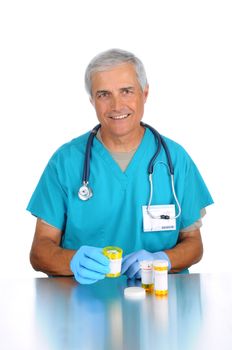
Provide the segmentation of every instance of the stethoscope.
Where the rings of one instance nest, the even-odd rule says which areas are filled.
[[[175,191],[174,180],[174,169],[171,158],[169,150],[166,143],[161,135],[152,127],[142,122],[141,123],[142,126],[148,128],[152,132],[154,136],[157,141],[157,149],[155,153],[149,162],[148,171],[150,187],[150,194],[148,203],[147,208],[147,212],[149,216],[153,219],[164,219],[166,220],[171,219],[175,219],[179,217],[181,213],[181,208]],[[171,183],[172,193],[174,198],[177,205],[178,211],[177,215],[172,217],[165,214],[157,216],[154,216],[151,211],[151,205],[153,194],[153,186],[152,177],[154,169],[158,164],[162,164],[168,167]],[[88,138],[86,146],[84,163],[82,181],[82,185],[79,190],[78,193],[79,198],[84,201],[89,200],[93,196],[93,192],[89,185],[90,166],[91,150],[93,140],[101,126],[100,123],[92,129]],[[155,162],[161,150],[162,146],[164,150],[166,155],[167,161],[167,165],[164,161]]]

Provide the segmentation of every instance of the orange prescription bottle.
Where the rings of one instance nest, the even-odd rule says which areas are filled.
[[[159,296],[163,296],[168,294],[168,261],[164,260],[157,260],[153,261],[154,283],[154,288],[155,294]]]

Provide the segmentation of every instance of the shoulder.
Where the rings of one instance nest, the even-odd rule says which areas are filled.
[[[60,146],[54,154],[58,153],[67,152],[71,150],[76,150],[78,151],[84,148],[85,148],[86,142],[90,133],[91,132],[88,132],[84,134],[79,136],[80,137],[75,138],[64,144]]]
[[[171,154],[172,153],[177,153],[178,155],[182,155],[186,157],[190,157],[188,153],[184,147],[182,145],[175,141],[165,136],[161,135],[161,136],[165,142]]]
[[[166,144],[168,149],[170,153],[171,158],[173,163],[182,167],[185,167],[186,169],[193,165],[195,166],[195,164],[188,152],[186,150],[182,145],[175,141],[165,136],[161,135]]]
[[[84,134],[67,142],[62,145],[55,151],[50,159],[49,163],[56,163],[60,161],[70,160],[75,159],[82,158],[85,153],[86,143],[90,132],[88,132]]]

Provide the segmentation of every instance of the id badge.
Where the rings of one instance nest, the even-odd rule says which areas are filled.
[[[158,217],[162,215],[166,215],[170,216],[170,219],[163,219],[157,218],[153,219],[148,213],[147,210],[147,206],[142,206],[143,216],[143,231],[145,232],[158,231],[165,231],[176,230],[176,219],[172,219],[175,217],[175,207],[174,203],[169,205],[153,205],[149,207],[149,209],[151,213],[154,217]]]

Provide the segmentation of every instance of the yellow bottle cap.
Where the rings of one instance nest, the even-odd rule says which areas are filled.
[[[154,260],[153,263],[153,269],[156,270],[161,271],[168,270],[168,261],[166,260]]]
[[[119,259],[123,258],[122,257],[123,250],[121,248],[114,246],[106,246],[108,247],[104,247],[102,253],[103,251],[103,254],[107,257],[112,260]]]

